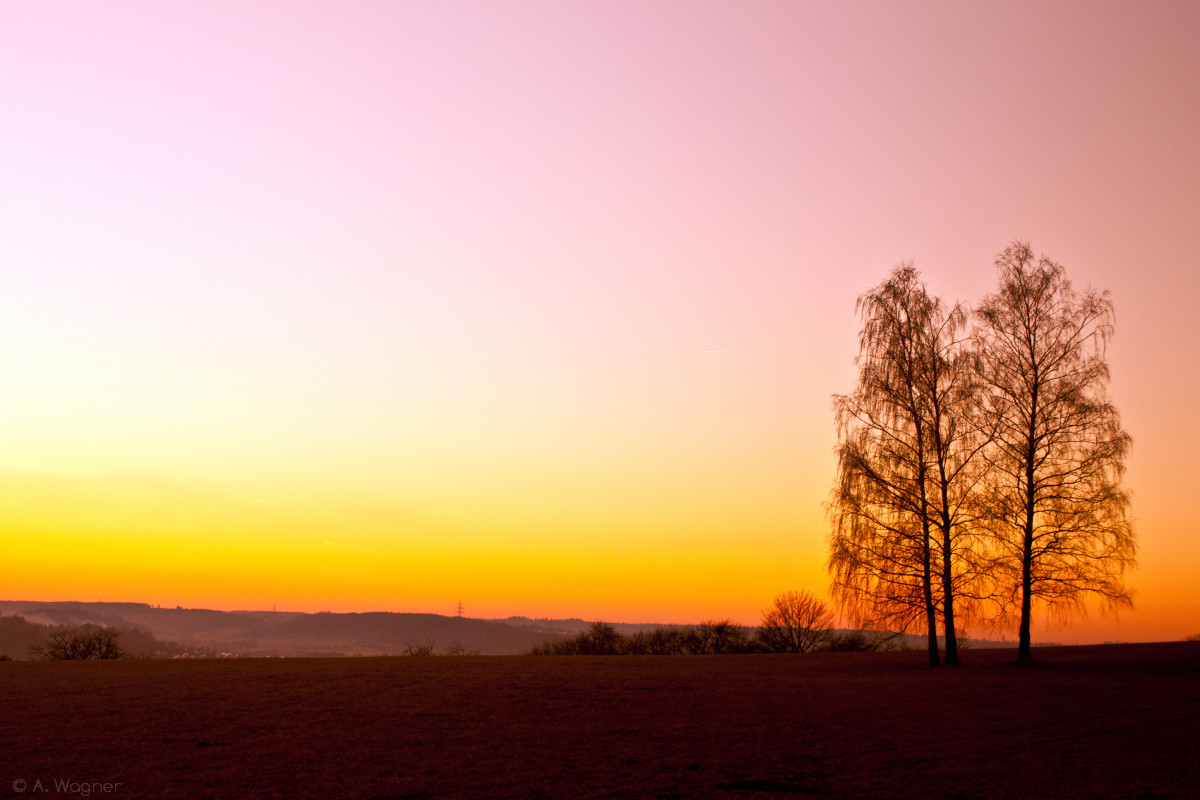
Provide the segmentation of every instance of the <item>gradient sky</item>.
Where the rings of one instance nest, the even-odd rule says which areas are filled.
[[[1111,391],[1136,444],[1127,475],[1141,548],[1135,612],[1052,628],[1035,619],[1035,638],[1076,641],[1172,639],[1200,631],[1200,546],[1195,525],[1200,259],[1200,3],[435,2],[289,2],[4,3],[0,17],[0,545],[4,566],[0,597],[125,601],[208,607],[451,612],[461,598],[469,616],[530,615],[680,623],[721,616],[752,624],[774,594],[795,588],[827,593],[825,502],[835,470],[831,395],[853,388],[858,325],[853,302],[902,259],[913,259],[934,292],[975,304],[994,284],[993,257],[1018,236],[1065,266],[1076,285],[1110,289],[1117,312]]]

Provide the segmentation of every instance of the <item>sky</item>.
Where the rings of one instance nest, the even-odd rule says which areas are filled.
[[[455,613],[478,617],[533,616],[659,622],[728,618],[752,625],[777,593],[797,589],[828,596],[826,502],[835,473],[832,395],[852,390],[858,349],[855,299],[911,259],[935,294],[974,305],[995,286],[994,257],[1016,238],[1064,265],[1076,286],[1109,290],[1117,314],[1110,392],[1135,443],[1126,477],[1140,549],[1134,611],[1052,624],[1035,616],[1035,641],[1171,640],[1200,631],[1200,545],[1193,510],[1200,438],[1195,307],[1200,280],[1200,6],[1194,3],[672,2],[5,2],[0,12],[0,549],[0,596],[16,599],[133,601],[186,607]]]

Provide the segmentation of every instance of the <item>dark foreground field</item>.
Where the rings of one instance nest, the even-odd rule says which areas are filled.
[[[1200,643],[1041,649],[1038,664],[1018,668],[1010,651],[968,651],[969,667],[930,671],[917,653],[701,657],[506,657],[0,663],[0,796],[101,797],[675,797],[764,798],[794,795],[878,798],[1184,798],[1200,796]]]

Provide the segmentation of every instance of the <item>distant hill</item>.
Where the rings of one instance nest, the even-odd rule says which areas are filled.
[[[429,645],[439,654],[450,650],[487,655],[521,655],[549,640],[574,636],[594,623],[580,619],[533,619],[525,617],[486,620],[428,614],[381,612],[354,613],[263,611],[223,611],[206,609],[166,608],[140,603],[0,601],[0,616],[18,616],[36,625],[75,626],[90,623],[121,629],[136,629],[150,634],[159,641],[177,643],[181,649],[197,654],[247,656],[364,656],[404,654],[407,649]],[[609,623],[624,636],[660,627],[687,627],[649,623]],[[924,637],[909,635],[901,637],[902,647],[924,648]],[[1013,645],[972,639],[970,645],[981,648]]]
[[[514,625],[506,622],[422,614],[379,612],[361,613],[238,611],[157,607],[141,603],[0,601],[0,615],[22,617],[29,623],[58,626],[75,626],[87,623],[146,631],[159,640],[175,642],[194,651],[214,655],[265,656],[400,655],[407,649],[431,644],[436,654],[455,648],[461,652],[497,655],[526,653],[547,639],[575,632],[572,625]]]

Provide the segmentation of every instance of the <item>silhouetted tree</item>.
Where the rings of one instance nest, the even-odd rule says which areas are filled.
[[[829,564],[833,577],[833,597],[842,607],[853,612],[859,623],[901,630],[915,625],[925,628],[930,666],[939,665],[936,625],[935,574],[930,462],[933,442],[924,394],[928,333],[941,305],[927,295],[911,265],[902,263],[885,282],[858,298],[856,308],[864,322],[860,332],[859,379],[853,394],[834,397],[839,434],[838,476],[829,510],[834,523]]]
[[[1120,578],[1135,562],[1134,534],[1125,513],[1130,498],[1120,485],[1131,440],[1120,425],[1118,412],[1106,396],[1109,373],[1105,351],[1115,320],[1107,292],[1074,292],[1062,266],[1044,257],[1036,259],[1028,243],[1016,241],[997,258],[998,290],[985,298],[976,314],[982,379],[987,387],[985,412],[996,422],[995,446],[988,452],[991,465],[988,498],[995,538],[1002,552],[996,564],[1007,611],[1019,607],[1019,660],[1030,661],[1030,626],[1034,598],[1060,614],[1082,610],[1085,595],[1098,595],[1109,607],[1132,606],[1130,594]]]
[[[986,590],[981,583],[986,569],[985,547],[982,541],[978,488],[987,471],[985,453],[992,440],[994,426],[982,412],[979,400],[982,389],[978,376],[978,359],[968,337],[966,310],[959,304],[945,312],[938,299],[930,299],[924,306],[928,314],[913,331],[919,340],[917,368],[918,407],[923,412],[928,433],[929,479],[928,505],[934,530],[937,571],[947,664],[958,664],[958,617],[974,617]],[[917,292],[924,294],[924,285],[918,285]]]
[[[46,660],[109,660],[123,658],[126,654],[118,644],[119,632],[115,630],[89,625],[78,628],[56,631],[42,644],[31,648],[30,652],[33,657]]]
[[[803,653],[817,649],[829,639],[834,616],[826,603],[808,592],[791,591],[776,596],[770,608],[762,612],[762,622],[758,635],[765,648],[773,652]]]
[[[623,638],[612,626],[602,622],[594,622],[587,631],[578,637],[578,646],[580,655],[616,655],[621,653],[623,649]]]
[[[961,613],[975,614],[982,593],[979,512],[975,489],[987,469],[981,454],[990,440],[990,424],[980,413],[976,360],[967,331],[968,314],[960,304],[947,308],[939,298],[930,295],[911,264],[900,264],[885,282],[860,297],[856,306],[864,322],[860,334],[859,381],[852,395],[834,397],[839,429],[839,473],[830,507],[834,524],[829,565],[834,577],[834,599],[854,612],[859,623],[902,631],[913,625],[925,629],[931,667],[939,664],[936,625],[940,615],[945,633],[947,664],[958,664],[956,621]]]

